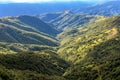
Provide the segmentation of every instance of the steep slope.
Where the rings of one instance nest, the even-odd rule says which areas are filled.
[[[54,36],[59,33],[58,32],[57,30],[56,30],[51,26],[45,23],[38,18],[31,16],[24,15],[17,17],[18,20],[24,24],[25,24],[34,28],[41,32],[45,33],[49,35]]]
[[[99,15],[108,16],[112,16],[119,15],[120,13],[120,4],[119,6],[120,0],[113,0],[106,2],[107,3],[100,4],[93,6],[87,8],[83,10],[79,10],[78,12],[80,13],[92,15]]]
[[[13,17],[5,17],[0,19],[0,79],[3,80],[65,80],[65,78],[61,76],[69,66],[69,63],[62,59],[57,55],[55,51],[57,50],[58,40],[54,37],[58,32],[56,29],[52,28],[49,24],[45,23],[39,19],[35,17],[31,16],[21,15],[23,16]]]
[[[44,80],[42,79],[47,80],[65,80],[65,78],[58,76],[52,76],[40,74],[32,71],[22,71],[18,70],[8,69],[3,66],[0,65],[0,73],[1,71],[0,76],[1,74],[0,79],[3,80]]]
[[[16,43],[27,44],[34,44],[49,45],[56,45],[56,39],[50,36],[54,36],[57,32],[57,31],[45,23],[41,21],[37,18],[28,16],[21,16],[19,17],[9,17],[1,18],[0,21],[0,42]],[[49,31],[52,31],[50,35],[49,33],[50,33]],[[29,24],[28,22],[29,20]],[[47,32],[48,31],[48,34]]]
[[[12,79],[19,80],[34,80],[32,79],[37,80],[65,80],[64,78],[60,77],[65,71],[69,65],[68,63],[58,57],[58,56],[55,52],[51,51],[43,51],[41,52],[35,52],[37,53],[30,52],[26,52],[15,54],[4,55],[0,54],[0,78],[2,78],[2,80],[14,80]]]
[[[119,20],[120,22],[120,17],[118,16],[115,17],[109,18],[103,17],[97,20],[93,21],[92,21],[88,24],[84,25],[87,27],[80,28],[75,31],[77,32],[72,33],[67,36],[61,41],[61,45],[59,51],[58,49],[58,54],[64,59],[74,64],[64,73],[64,76],[70,80],[109,80],[113,79],[114,80],[118,80],[120,77],[119,78],[120,68],[120,53],[119,55],[120,45],[120,26]]]
[[[38,17],[42,20],[46,22],[49,22],[60,16],[63,12],[55,12],[51,13],[46,13],[38,15],[35,15]]]
[[[63,30],[68,27],[77,27],[84,24],[88,22],[95,17],[91,16],[83,15],[74,14],[73,12],[69,11],[65,11],[63,12],[58,12],[54,13],[42,14],[38,16],[40,19],[54,25],[56,28],[57,29],[61,31],[62,30]]]

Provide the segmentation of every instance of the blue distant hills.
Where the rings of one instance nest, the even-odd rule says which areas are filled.
[[[81,2],[77,2],[57,3],[41,3],[37,4],[37,3],[32,4],[24,3],[16,3],[0,4],[0,80],[120,80],[120,0],[116,0],[98,4]],[[88,0],[91,1],[101,1],[99,0]],[[70,1],[66,0],[64,1]]]
[[[25,14],[28,15],[32,15],[44,13],[55,12],[61,11],[70,10],[74,12],[76,10],[80,8],[83,9],[89,6],[90,5],[91,5],[90,3],[80,2],[71,2],[73,3],[69,2],[66,3],[62,2],[58,3],[54,3],[50,2],[52,3],[12,3],[4,4],[0,4],[0,14],[1,18],[3,16],[16,16]]]
[[[34,15],[46,13],[56,12],[60,12],[68,10],[72,11],[74,13],[84,14],[91,15],[97,15],[110,16],[119,15],[120,13],[120,4],[119,6],[120,1],[118,0],[114,0],[116,1],[109,1],[104,3],[94,4],[96,3],[80,2],[81,1],[77,2],[58,2],[54,3],[56,2],[42,3],[12,3],[4,4],[0,4],[0,17],[7,16],[12,16],[27,15]]]

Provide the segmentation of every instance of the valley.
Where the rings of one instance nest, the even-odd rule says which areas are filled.
[[[33,11],[29,14],[23,14],[21,15],[17,14],[17,15],[13,14],[9,16],[5,16],[0,18],[0,80],[119,80],[120,78],[119,74],[120,72],[120,18],[119,14],[120,12],[118,7],[119,0],[114,1],[110,1],[103,3],[90,6],[94,3],[85,3],[77,4],[76,2],[72,3],[66,4],[66,10],[59,5],[64,3],[57,4],[53,3],[62,9],[56,10],[46,11],[47,13],[39,12],[33,15]],[[18,5],[26,5],[22,3]],[[1,12],[0,16],[4,16]],[[53,4],[48,4],[52,7]],[[83,5],[88,5],[84,8]],[[35,7],[35,4],[34,7],[30,7],[31,9]],[[73,4],[77,5],[73,7]],[[41,5],[36,5],[37,7]],[[3,8],[0,8],[0,12],[1,10]],[[7,4],[3,4],[2,6]],[[13,4],[8,4],[11,5]]]

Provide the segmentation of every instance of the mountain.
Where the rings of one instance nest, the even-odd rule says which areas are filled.
[[[119,8],[120,6],[119,5],[120,1],[118,0],[109,0],[111,1],[107,1],[103,3],[98,3],[98,4],[87,2],[76,1],[70,2],[58,2],[42,3],[6,3],[8,4],[1,3],[0,6],[0,17],[8,16],[12,16],[27,15],[34,15],[46,13],[59,12],[66,11],[64,10],[69,10],[75,13],[85,14],[90,15],[101,15],[110,16],[119,15],[120,13],[120,8]]]
[[[87,14],[92,15],[99,15],[108,16],[112,16],[119,15],[120,13],[120,4],[119,6],[120,0],[110,0],[112,1],[108,1],[104,3],[99,4],[92,6],[89,7],[83,10],[78,10],[79,13]]]
[[[38,15],[36,16],[38,17],[42,20],[55,26],[56,29],[61,31],[69,27],[69,28],[72,27],[77,27],[84,24],[88,22],[95,17],[93,16],[83,15],[75,14],[72,12],[68,10],[63,12],[49,13]]]
[[[60,46],[58,46],[49,45],[47,50],[46,48],[46,44],[41,49],[37,48],[42,44],[38,44],[36,45],[35,43],[29,44],[24,44],[16,43],[12,44],[6,43],[1,42],[0,47],[1,54],[0,55],[0,78],[3,80],[14,80],[12,79],[21,80],[43,80],[41,79],[48,80],[99,80],[108,80],[112,79],[115,80],[119,80],[120,66],[120,57],[119,53],[120,47],[119,48],[120,42],[120,16],[108,17],[100,16],[96,16],[96,17],[80,27],[76,28],[71,28],[67,29],[63,32],[58,35],[58,39],[60,39]],[[26,21],[22,20],[18,17],[10,17],[6,19],[17,23],[16,20],[21,21],[17,24],[26,24]],[[14,29],[14,27],[16,31],[21,28],[24,33],[25,28],[16,27],[12,25],[9,25],[5,28],[9,27],[9,29]],[[23,49],[23,51],[17,52],[17,53],[13,51],[17,49],[14,47],[17,47]],[[54,40],[56,39],[52,38],[52,37],[42,33],[41,35],[51,38]],[[40,34],[40,33],[31,28],[29,28],[33,30],[32,33]],[[2,23],[0,24],[8,25],[1,21]],[[12,54],[5,54],[3,53],[8,53],[10,52]],[[30,27],[29,23],[26,27]],[[2,29],[3,28],[4,30],[4,26],[0,28]],[[24,50],[28,49],[27,52]],[[48,38],[47,41],[49,41]],[[5,19],[0,19],[3,20]],[[23,21],[24,23],[21,22]],[[4,32],[7,30],[3,31]]]
[[[59,32],[50,25],[42,21],[38,18],[32,16],[24,15],[20,15],[22,16],[12,17],[6,17],[0,18],[0,79],[3,80],[65,80],[65,78],[61,76],[70,65],[69,62],[67,62],[61,58],[59,56],[56,52],[58,45],[58,41],[55,37]]]
[[[57,2],[43,3],[8,3],[4,4],[4,3],[2,4],[1,2],[0,7],[0,17],[8,16],[12,16],[27,15],[33,15],[49,12],[55,12],[67,10],[72,10],[72,11],[76,10],[76,9],[81,7],[81,9],[82,9],[92,4],[93,3],[88,3],[79,1],[75,2],[77,1],[70,3],[72,2]]]
[[[65,3],[51,3],[29,4],[24,3],[18,4],[19,3],[9,4],[4,4],[0,5],[0,9],[1,11],[0,15],[4,16],[9,14],[14,16],[4,17],[0,18],[0,80],[119,80],[120,78],[119,73],[120,75],[120,20],[120,16],[113,16],[120,13],[115,10],[120,8],[114,8],[120,0],[112,1],[97,5],[92,6],[88,8],[84,7],[86,5],[82,3],[71,2]],[[16,16],[14,15],[22,14],[24,13],[30,15],[24,15]],[[9,13],[9,10],[15,10],[11,13]],[[80,13],[75,13],[76,11],[80,11]],[[14,6],[8,6],[12,4]],[[81,7],[81,10],[77,10]],[[37,14],[36,10],[39,12]],[[8,10],[8,13],[5,12]],[[112,7],[111,9],[110,3]],[[36,14],[34,14],[34,10],[35,12]],[[47,13],[43,12],[47,11]]]
[[[24,24],[28,24],[26,25],[31,26],[38,30],[40,32],[42,32],[47,34],[51,36],[57,36],[55,35],[59,33],[59,32],[53,28],[53,27],[48,24],[45,23],[38,18],[31,16],[24,15],[17,17],[18,20]]]
[[[66,78],[68,78],[70,80],[110,80],[108,79],[118,80],[120,77],[119,78],[120,66],[120,53],[119,55],[120,45],[120,26],[119,20],[120,22],[120,17],[118,16],[114,17],[103,17],[96,19],[98,20],[91,21],[91,22],[76,30],[76,32],[72,33],[65,37],[63,38],[61,42],[61,46],[59,47],[58,54],[64,59],[72,63],[71,67],[65,72],[63,76]]]
[[[24,16],[12,17],[5,17],[0,19],[0,47],[3,49],[0,49],[4,52],[5,50],[5,52],[10,50],[17,51],[21,51],[28,50],[29,52],[30,48],[32,50],[38,50],[36,49],[40,50],[45,48],[46,45],[47,50],[49,46],[53,46],[53,47],[58,45],[57,39],[52,36],[54,36],[59,32],[51,26],[37,18],[36,17],[23,15]]]

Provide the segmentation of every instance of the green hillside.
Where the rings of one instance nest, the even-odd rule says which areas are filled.
[[[14,43],[0,42],[0,54],[10,54],[18,52],[22,52],[29,51],[29,52],[32,51],[37,51],[50,50],[56,51],[57,50],[57,46],[51,46],[43,45],[37,44],[39,45],[35,44],[28,44]]]
[[[17,19],[24,24],[25,24],[32,27],[33,28],[34,28],[40,32],[42,32],[52,36],[57,36],[55,35],[59,33],[59,32],[51,26],[48,24],[47,24],[39,19],[39,18],[31,16],[25,15],[21,15],[23,16],[18,16]]]
[[[6,55],[0,54],[0,79],[3,80],[57,80],[55,79],[60,80],[64,80],[64,78],[58,76],[61,76],[65,71],[69,65],[69,64],[64,61],[65,60],[60,59],[56,53],[52,51],[42,51],[40,52],[24,52],[16,54],[10,54]]]
[[[120,26],[119,20],[120,22],[120,17],[116,16],[111,18],[102,17],[96,20],[91,21],[90,23],[85,25],[85,27],[80,28],[76,30],[73,34],[71,29],[71,34],[70,34],[61,41],[61,45],[59,51],[58,49],[58,54],[64,59],[72,63],[73,65],[65,72],[63,76],[64,76],[70,80],[118,80],[120,79],[119,75],[120,71],[120,57],[119,53],[120,47],[119,48],[120,42]]]
[[[78,14],[75,14],[70,11],[66,11],[62,12],[58,12],[54,13],[43,14],[38,16],[40,19],[46,22],[54,25],[56,29],[61,31],[67,28],[74,27],[79,27],[79,26],[89,22],[89,21],[95,17],[91,16],[85,15],[80,14],[82,15]]]
[[[120,78],[119,74],[120,72],[120,57],[119,53],[120,47],[120,17],[118,16],[113,17],[95,16],[93,17],[84,15],[84,17],[79,15],[81,17],[76,17],[76,21],[75,22],[75,17],[71,18],[70,16],[72,13],[69,15],[67,15],[71,12],[65,12],[68,14],[62,17],[58,15],[53,16],[52,15],[50,19],[44,18],[48,22],[52,20],[52,18],[55,22],[56,23],[60,22],[61,28],[61,29],[65,29],[59,34],[58,34],[60,29],[56,26],[57,30],[55,28],[55,24],[48,23],[43,22],[38,18],[32,16],[28,16],[24,15],[16,17],[5,17],[0,19],[0,80],[119,80]],[[68,28],[65,26],[63,27],[64,24],[61,22],[66,22],[64,23],[70,27]],[[74,20],[69,25],[69,21]],[[77,24],[75,23],[81,23],[79,24],[75,25]]]
[[[16,44],[16,49],[17,47],[20,48],[19,45],[20,43],[20,46],[23,45],[21,46],[36,45],[34,44],[38,45],[43,46],[41,45],[46,46],[57,46],[58,44],[57,39],[52,36],[54,36],[59,32],[47,24],[43,22],[37,18],[30,16],[20,16],[18,17],[5,17],[0,19],[0,43],[1,47],[6,48],[6,44],[9,45],[13,45],[12,49],[14,46],[15,48],[14,44]],[[7,48],[12,48],[8,46]]]

